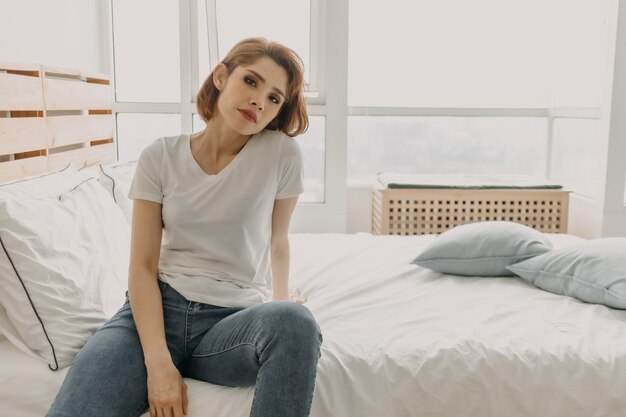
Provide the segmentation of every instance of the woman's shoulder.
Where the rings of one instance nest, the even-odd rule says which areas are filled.
[[[282,132],[277,130],[273,130],[265,129],[255,135],[256,136],[266,141],[273,141],[278,142],[285,139],[282,138],[287,137],[288,136]]]
[[[266,129],[259,133],[258,135],[263,142],[273,146],[274,148],[283,149],[287,148],[288,149],[299,148],[299,144],[297,142],[295,138],[289,136],[281,131],[275,130],[268,130]]]
[[[182,134],[178,135],[168,136],[163,136],[156,139],[151,142],[144,148],[142,152],[150,154],[154,156],[163,156],[163,154],[170,153],[174,152],[177,149],[182,149],[185,143],[186,138],[186,134]]]

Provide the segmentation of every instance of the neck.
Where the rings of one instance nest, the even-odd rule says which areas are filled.
[[[209,157],[216,161],[218,158],[237,154],[245,145],[252,135],[242,135],[234,131],[222,121],[213,118],[208,121],[204,130],[196,134],[192,135],[192,147],[196,148],[198,152]]]

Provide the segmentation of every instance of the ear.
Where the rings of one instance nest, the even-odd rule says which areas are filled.
[[[225,85],[228,74],[227,75],[227,70],[226,66],[222,63],[220,63],[214,68],[213,73],[213,81],[217,89],[221,91]]]

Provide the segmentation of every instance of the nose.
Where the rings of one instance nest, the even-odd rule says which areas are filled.
[[[259,112],[263,110],[263,106],[261,102],[261,101],[256,98],[252,97],[249,101],[249,104],[258,108]]]

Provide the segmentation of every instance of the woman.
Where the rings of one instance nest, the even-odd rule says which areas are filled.
[[[183,376],[226,386],[256,386],[250,415],[254,417],[304,417],[310,414],[322,336],[315,319],[299,298],[290,298],[288,287],[289,256],[288,225],[302,187],[302,155],[294,137],[306,130],[308,123],[303,95],[302,62],[294,51],[259,37],[240,41],[206,79],[197,96],[197,109],[207,126],[200,134],[161,138],[147,146],[140,156],[129,196],[134,199],[128,294],[124,307],[91,337],[75,359],[47,416],[137,417],[149,409],[151,417],[180,417],[187,414],[188,402]]]

